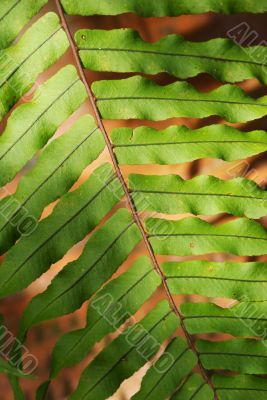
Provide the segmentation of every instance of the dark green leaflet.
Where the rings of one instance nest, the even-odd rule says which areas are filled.
[[[260,297],[255,289],[265,285],[263,284],[250,282],[250,286],[255,288],[254,296],[251,289],[251,294],[247,296],[246,289],[249,285],[249,281],[242,284],[242,279],[238,282],[232,281],[232,293],[228,293],[231,283],[225,281],[221,281],[221,291],[225,297],[239,297],[243,302],[234,305],[228,308],[223,308],[211,303],[184,303],[181,307],[185,320],[186,329],[192,334],[203,333],[217,333],[221,332],[230,334],[237,337],[250,337],[252,336],[260,338],[264,336],[267,329],[267,320],[266,315],[267,305],[267,301],[255,302],[249,300]],[[217,296],[220,295],[218,288],[219,284],[213,281],[209,281],[216,287],[213,293]],[[266,266],[261,264],[259,267],[265,269]],[[209,279],[207,279],[206,284],[208,287]],[[236,296],[237,292],[241,293]],[[229,265],[230,269],[233,266]],[[207,294],[210,294],[208,289]]]
[[[258,187],[255,182],[244,178],[240,178],[229,180],[223,180],[210,176],[198,176],[190,180],[183,180],[180,176],[174,175],[157,176],[139,175],[130,174],[129,179],[129,186],[132,191],[132,195],[138,211],[153,211],[161,213],[174,214],[190,213],[197,215],[209,215],[218,214],[223,212],[239,216],[246,216],[250,218],[259,218],[267,215],[267,193]]]
[[[83,84],[79,79],[76,70],[73,66],[66,66],[55,75],[38,88],[31,102],[23,104],[14,110],[8,120],[7,125],[3,133],[0,137],[0,187],[9,182],[24,165],[34,156],[37,151],[41,149],[54,134],[59,126],[86,100],[86,93]]]
[[[197,362],[197,359],[195,355],[187,346],[186,342],[180,338],[174,338],[165,350],[163,354],[154,364],[149,370],[143,379],[140,391],[131,398],[134,400],[153,400],[151,399],[165,400],[167,396],[171,395],[186,376],[190,373]]]
[[[150,241],[156,254],[185,256],[190,255],[198,255],[208,253],[222,252],[236,255],[253,256],[266,254],[267,250],[267,230],[259,223],[245,218],[241,218],[216,226],[198,218],[189,217],[178,221],[155,218],[150,218],[146,220],[146,226],[150,237]]]
[[[177,318],[170,309],[168,303],[164,301],[160,303],[141,321],[135,325],[131,326],[105,348],[84,371],[82,375],[77,389],[70,398],[73,400],[88,400],[96,398],[100,400],[106,399],[116,391],[124,379],[126,379],[145,364],[159,349],[162,342],[170,336],[178,326],[179,322]]]
[[[0,111],[0,121],[10,109],[32,86],[35,82],[39,74],[55,63],[65,52],[69,46],[67,38],[63,30],[61,29],[57,15],[53,13],[48,13],[31,26],[17,43],[9,48],[0,51],[0,96],[1,100]]]
[[[144,164],[175,164],[192,161],[203,158],[215,158],[227,161],[233,161],[248,157],[262,152],[267,151],[267,139],[265,131],[243,132],[226,125],[213,125],[193,130],[183,126],[171,126],[162,131],[159,131],[146,126],[140,127],[133,130],[129,128],[121,128],[113,129],[111,133],[111,138],[115,148],[116,155],[120,164],[131,164],[135,165]]]
[[[26,236],[13,247],[6,256],[1,266],[0,273],[0,296],[3,297],[16,292],[27,286],[36,279],[50,267],[50,265],[62,258],[65,253],[76,243],[83,239],[119,201],[123,195],[123,191],[119,182],[114,174],[110,164],[104,164],[95,171],[87,181],[76,190],[65,195],[50,216],[40,222],[35,231],[30,236]],[[77,224],[80,229],[73,229]],[[31,238],[34,234],[34,240]]]
[[[136,312],[143,303],[147,300],[160,284],[161,280],[152,267],[150,262],[145,256],[138,259],[130,269],[119,277],[113,280],[97,293],[95,297],[91,302],[88,308],[87,317],[87,326],[82,329],[70,332],[62,336],[56,345],[52,354],[52,367],[50,376],[52,380],[62,368],[69,367],[80,361],[90,350],[94,344],[110,332],[117,329],[132,315]],[[130,249],[125,246],[125,242],[130,238],[129,231],[125,231],[124,238],[120,238],[114,246],[114,251],[119,247],[119,259],[120,261],[128,255]],[[115,262],[114,267],[117,267]],[[107,256],[107,263],[109,259]]]
[[[216,390],[218,394],[220,400],[243,400],[244,398],[247,400],[265,400],[267,390],[266,379],[247,375],[227,376],[219,375],[215,375],[213,379]]]
[[[197,343],[197,347],[202,362],[205,368],[209,369],[213,369],[233,371],[249,374],[266,374],[267,368],[266,363],[267,355],[266,340],[242,339],[233,339],[220,342],[215,342],[200,340]]]
[[[211,389],[205,382],[202,377],[198,374],[194,373],[194,374],[188,376],[180,386],[177,390],[175,394],[171,398],[171,400],[213,400],[214,396]]]
[[[7,251],[19,236],[24,233],[23,228],[29,216],[38,220],[44,208],[68,191],[78,178],[84,168],[97,158],[104,148],[104,140],[101,132],[97,129],[94,121],[92,117],[88,115],[79,119],[68,132],[52,142],[44,151],[38,159],[35,166],[20,182],[15,194],[7,197],[0,201],[0,210],[2,210],[0,217],[0,253]],[[9,212],[5,215],[5,207]]]
[[[108,220],[104,226],[94,233],[88,241],[81,257],[77,260],[67,265],[54,279],[46,291],[33,299],[24,314],[21,324],[21,335],[33,325],[39,322],[72,312],[79,308],[85,300],[89,298],[107,281],[126,258],[141,239],[140,233],[133,221],[129,212],[125,209],[121,209]],[[109,236],[112,229],[113,237]],[[97,247],[98,252],[94,251]]]

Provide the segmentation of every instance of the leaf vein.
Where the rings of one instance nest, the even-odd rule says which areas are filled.
[[[150,100],[163,101],[174,101],[183,102],[210,103],[230,104],[248,106],[263,107],[267,107],[267,104],[262,104],[247,102],[230,101],[220,100],[210,99],[212,100],[204,99],[199,99],[177,98],[171,98],[149,97],[142,97],[138,96],[140,97],[114,97],[100,98],[102,97],[97,98],[97,102],[106,101],[110,101],[131,100],[135,101],[136,100],[144,100],[152,101]]]
[[[0,22],[8,15],[12,12],[15,7],[21,2],[21,0],[17,0],[2,16],[0,16]]]
[[[120,52],[137,53],[150,54],[164,56],[182,57],[186,58],[187,57],[203,59],[219,61],[226,62],[239,62],[243,64],[249,64],[261,66],[267,66],[267,64],[263,63],[256,62],[251,60],[229,59],[225,58],[208,56],[192,54],[176,53],[170,53],[158,51],[148,50],[131,49],[109,48],[99,48],[79,47],[79,51],[97,51],[102,52],[100,51]]]

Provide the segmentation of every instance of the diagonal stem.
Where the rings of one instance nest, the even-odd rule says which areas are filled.
[[[97,124],[103,135],[116,173],[125,193],[126,199],[133,216],[135,222],[139,228],[148,252],[152,261],[154,268],[161,278],[164,289],[170,305],[174,312],[180,320],[181,327],[187,340],[189,348],[196,354],[198,361],[200,371],[204,379],[212,389],[214,394],[214,400],[219,400],[213,384],[210,379],[208,374],[201,362],[200,357],[193,340],[189,333],[187,331],[185,326],[183,317],[176,305],[174,300],[167,285],[166,278],[161,269],[149,241],[148,236],[139,217],[129,190],[123,176],[119,166],[114,152],[113,147],[103,123],[96,104],[95,98],[89,85],[86,78],[85,73],[81,64],[76,45],[73,38],[67,23],[63,9],[59,0],[55,0],[62,25],[67,35],[80,77],[85,86],[94,114]]]

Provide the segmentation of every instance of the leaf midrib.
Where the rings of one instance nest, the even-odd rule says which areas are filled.
[[[201,196],[205,196],[224,197],[243,198],[247,199],[256,200],[264,200],[264,197],[258,197],[239,195],[217,193],[219,194],[213,193],[202,193],[182,192],[161,191],[145,190],[137,189],[133,189],[132,191],[133,195],[135,193],[142,193],[166,195],[184,195]]]
[[[212,99],[211,100],[205,99],[200,99],[178,98],[172,98],[152,97],[148,97],[144,96],[144,97],[139,96],[129,97],[125,97],[119,96],[121,97],[108,97],[104,98],[101,97],[97,98],[97,102],[106,101],[110,101],[131,100],[147,100],[151,101],[155,100],[160,101],[178,101],[182,102],[211,103],[215,103],[226,104],[226,105],[230,104],[248,106],[263,107],[267,107],[267,104],[262,104],[246,102],[228,101]]]
[[[236,319],[240,321],[240,317],[243,320],[248,320],[263,321],[263,322],[267,321],[267,318],[249,317],[243,316],[234,316],[210,315],[194,315],[190,316],[184,316],[183,318],[184,320],[195,319],[207,318],[222,319]]]
[[[167,280],[172,279],[207,279],[216,280],[231,281],[236,282],[255,283],[267,283],[267,280],[252,280],[246,279],[230,278],[211,276],[205,276],[187,275],[189,276],[183,275],[167,275],[166,278]]]
[[[222,387],[216,387],[216,390],[220,390],[221,391],[225,390],[238,391],[252,391],[263,392],[267,392],[267,389],[257,388],[241,388],[243,387],[238,388],[234,388],[228,387],[230,388]]]
[[[235,62],[245,64],[250,64],[260,66],[267,66],[267,64],[263,63],[259,63],[251,60],[246,60],[230,59],[218,57],[207,56],[194,54],[174,53],[169,53],[160,51],[150,50],[131,49],[109,48],[101,48],[79,47],[79,51],[97,51],[99,52],[103,51],[118,52],[139,53],[150,54],[164,56],[182,57],[186,58],[187,57],[203,59],[219,61],[226,62]]]
[[[198,141],[177,142],[164,142],[146,143],[142,143],[122,144],[114,144],[114,148],[127,147],[137,147],[141,146],[147,147],[152,146],[173,145],[184,145],[208,143],[231,143],[229,144],[236,143],[240,143],[259,144],[266,145],[267,147],[267,142],[257,142],[246,140],[228,140],[224,141],[214,140],[200,140]]]
[[[179,321],[181,321],[181,326],[189,347],[190,347],[197,356],[201,374],[204,380],[210,387],[214,394],[214,400],[219,400],[214,389],[213,383],[211,382],[208,374],[201,362],[193,341],[183,324],[180,312],[175,303],[165,281],[163,272],[160,267],[141,221],[136,210],[127,186],[121,171],[108,134],[102,120],[100,112],[97,106],[97,101],[87,81],[85,73],[80,60],[75,42],[67,23],[63,8],[59,0],[56,0],[57,9],[60,16],[60,19],[66,33],[71,46],[71,48],[79,73],[84,84],[98,125],[101,130],[107,146],[109,154],[111,159],[117,176],[122,186],[126,196],[129,207],[132,213],[133,218],[137,225],[143,238],[144,243],[148,252],[155,271],[157,272],[161,279],[164,290],[169,303]]]
[[[0,22],[8,15],[13,11],[13,9],[23,0],[17,0],[2,16],[0,16]]]
[[[204,355],[206,356],[208,355],[213,356],[211,355],[219,356],[240,357],[248,357],[263,358],[267,358],[267,355],[257,354],[252,354],[236,353],[218,352],[200,352],[200,356]]]
[[[202,234],[194,233],[177,233],[175,234],[150,234],[147,236],[152,237],[170,237],[189,236],[198,236],[209,237],[207,236],[216,237],[222,237],[240,239],[245,239],[260,240],[267,241],[267,238],[262,238],[249,236],[241,235],[237,235],[213,234]]]

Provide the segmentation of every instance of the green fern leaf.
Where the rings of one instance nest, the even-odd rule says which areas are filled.
[[[191,399],[200,400],[212,400],[214,397],[212,391],[209,386],[205,383],[202,377],[198,374],[192,374],[186,379],[178,389],[176,393],[171,397],[171,400],[193,400]]]
[[[95,343],[100,340],[109,333],[117,329],[132,315],[138,310],[141,306],[153,293],[160,284],[161,280],[152,267],[151,264],[147,258],[142,257],[136,261],[132,267],[118,278],[113,280],[97,293],[88,308],[87,317],[87,326],[82,329],[70,332],[62,336],[56,345],[52,354],[52,359],[51,378],[54,378],[62,368],[69,367],[80,361],[92,348]],[[121,242],[122,247],[125,242]],[[123,250],[127,249],[124,245]],[[112,317],[112,323],[109,322]],[[123,254],[121,249],[120,253]]]
[[[228,222],[219,226],[215,226],[203,220],[196,218],[185,218],[179,221],[172,221],[155,218],[149,218],[146,223],[152,246],[156,254],[185,256],[192,255],[198,255],[207,253],[224,252],[236,255],[245,256],[253,256],[266,254],[267,248],[267,233],[261,224],[254,221],[242,218]]]
[[[143,41],[138,32],[130,29],[121,29],[119,30],[81,30],[77,32],[75,37],[81,59],[85,68],[96,71],[130,72],[150,74],[154,75],[162,72],[166,72],[181,79],[189,78],[205,72],[210,74],[222,82],[238,82],[248,79],[255,78],[266,84],[267,80],[266,67],[263,62],[253,61],[255,53],[260,53],[263,60],[266,60],[267,50],[264,46],[255,46],[244,49],[228,39],[214,39],[207,42],[186,42],[182,36],[172,35],[167,36],[155,43],[150,43]]]
[[[188,348],[184,340],[175,337],[165,350],[162,356],[157,360],[153,366],[144,377],[140,391],[132,397],[133,400],[158,399],[164,399],[174,392],[174,391],[183,379],[191,372],[197,361],[195,354]]]
[[[252,98],[241,89],[235,86],[226,85],[208,93],[201,93],[195,89],[192,85],[186,82],[176,82],[167,86],[160,86],[153,82],[143,77],[136,76],[127,79],[107,81],[98,81],[93,83],[92,87],[97,100],[97,105],[103,118],[106,119],[136,119],[158,121],[176,117],[183,117],[202,118],[214,115],[217,115],[230,122],[246,122],[257,119],[267,115],[267,95],[257,99]]]
[[[160,303],[141,321],[135,325],[131,326],[100,353],[94,360],[84,371],[82,375],[77,389],[70,398],[71,400],[82,399],[90,400],[96,398],[100,400],[105,399],[112,395],[120,385],[122,381],[130,376],[140,368],[159,350],[161,343],[171,335],[178,325],[178,321],[176,317],[170,309],[168,303],[164,301]]]
[[[212,0],[204,0],[200,2],[199,0],[159,0],[155,3],[148,2],[145,0],[120,0],[120,2],[104,0],[99,4],[92,0],[85,0],[81,2],[78,0],[62,0],[62,3],[66,12],[72,15],[114,15],[132,12],[144,17],[153,16],[175,16],[183,14],[196,14],[210,12],[220,12],[228,14],[232,13],[243,12],[259,13],[267,11],[267,5],[266,0],[261,0],[261,3],[256,3],[252,0],[221,0],[220,2]]]
[[[166,275],[167,282],[171,292],[175,294],[187,293],[190,294],[198,294],[210,297],[222,297],[231,299],[252,301],[267,300],[266,289],[266,270],[267,264],[258,262],[239,263],[235,262],[214,262],[203,260],[199,261],[195,261],[181,262],[177,263],[173,262],[164,263],[162,267]],[[199,284],[200,281],[203,282],[204,286]],[[231,273],[229,276],[229,270]]]
[[[0,6],[0,49],[5,48],[10,45],[12,41],[16,38],[18,34],[22,29],[30,20],[33,16],[37,14],[44,5],[47,4],[48,0],[2,0]]]
[[[259,188],[254,182],[243,178],[238,178],[226,181],[210,176],[200,176],[190,180],[183,180],[180,176],[174,175],[163,176],[129,175],[129,186],[132,191],[132,195],[138,211],[153,211],[161,213],[174,214],[189,213],[197,215],[210,215],[224,212],[233,215],[242,216],[246,216],[250,218],[259,218],[267,215],[267,193]]]
[[[230,334],[236,337],[249,337],[254,336],[261,338],[267,327],[266,309],[267,305],[266,301],[256,302],[254,303],[249,301],[251,298],[258,297],[256,293],[249,295],[244,290],[243,299],[247,300],[247,302],[241,302],[229,308],[220,307],[212,303],[186,303],[182,304],[181,309],[183,314],[186,327],[190,334],[209,333],[219,333],[221,332]],[[243,289],[238,288],[238,282],[235,288],[232,292],[235,298],[239,297],[235,295],[236,291],[243,291]],[[257,283],[251,282],[256,287]],[[260,288],[265,285],[258,285]],[[264,265],[258,266],[264,268]],[[228,291],[226,287],[225,293]]]
[[[18,43],[6,49],[0,51],[0,108],[0,121],[10,109],[32,86],[35,82],[39,74],[55,63],[65,52],[69,46],[68,41],[64,32],[61,28],[59,22],[57,15],[53,13],[48,13],[37,21],[22,37]]]
[[[67,66],[61,70],[54,76],[37,89],[32,101],[19,106],[11,115],[8,121],[6,128],[0,138],[0,167],[1,171],[0,180],[0,187],[4,185],[11,180],[22,167],[33,157],[36,152],[42,148],[55,133],[57,129],[86,99],[86,94],[82,83],[79,79],[75,68],[71,66]]]
[[[44,208],[67,192],[76,181],[84,168],[97,158],[104,148],[104,140],[102,134],[96,127],[94,120],[89,116],[84,116],[75,123],[68,133],[53,141],[44,151],[37,161],[35,166],[20,182],[15,195],[5,197],[0,203],[0,210],[3,210],[0,216],[0,252],[3,253],[8,250],[18,237],[22,234],[28,234],[28,230],[27,217],[33,218],[38,220]],[[8,210],[8,216],[4,211],[6,207]]]
[[[267,369],[266,362],[267,353],[266,342],[252,339],[235,339],[231,340],[227,340],[222,342],[215,342],[200,340],[197,343],[197,348],[200,354],[201,361],[206,369],[217,369],[219,370],[226,369],[230,371],[234,371],[249,374],[266,374]]]
[[[154,122],[177,118],[202,118],[216,116],[230,123],[253,121],[267,116],[267,97],[262,89],[254,93],[254,82],[232,85],[248,79],[257,79],[256,85],[267,83],[265,43],[245,42],[253,33],[245,21],[224,34],[233,40],[218,38],[202,42],[191,42],[176,34],[168,35],[157,41],[142,39],[149,37],[131,29],[92,30],[84,29],[74,32],[65,13],[86,16],[132,13],[133,26],[138,26],[139,17],[157,17],[216,12],[228,14],[267,12],[267,1],[241,0],[160,0],[152,2],[142,0],[100,1],[57,0],[54,7],[45,0],[1,0],[0,11],[0,117],[3,132],[0,138],[0,252],[2,256],[0,272],[0,298],[19,293],[46,272],[79,242],[84,239],[84,247],[80,256],[63,267],[47,288],[29,301],[19,322],[17,338],[10,353],[12,358],[0,359],[0,371],[8,376],[16,400],[25,400],[20,382],[25,376],[11,363],[15,355],[22,366],[24,344],[32,326],[75,312],[88,300],[88,307],[84,325],[61,335],[52,351],[50,372],[36,391],[36,400],[45,400],[49,394],[50,385],[63,369],[90,358],[70,399],[104,400],[114,395],[124,381],[139,371],[139,385],[134,388],[132,399],[170,400],[261,400],[266,398],[267,352],[266,348],[267,264],[266,197],[265,184],[252,174],[267,149],[267,136],[264,130],[248,131],[251,126],[203,125],[214,121],[184,121],[195,129]],[[242,160],[241,165],[250,165],[251,171],[242,171],[243,178],[225,179],[231,168],[226,162]],[[216,90],[198,90],[203,72],[229,85],[210,84]],[[198,174],[202,165],[216,168],[216,177]],[[62,56],[69,47],[76,66],[67,65]],[[226,163],[206,160],[185,166],[175,165],[209,158],[222,160]],[[107,73],[123,73],[123,79],[112,80]],[[197,77],[195,85],[174,80]],[[163,33],[171,19],[162,19]],[[85,69],[106,73],[96,77]],[[36,15],[47,2],[43,16]],[[98,21],[93,18],[89,25],[98,27]],[[116,25],[124,18],[128,27],[128,17],[118,17]],[[6,346],[1,331],[0,348]],[[27,218],[35,222],[32,228],[27,224]],[[204,17],[213,22],[215,18],[211,14]],[[48,205],[52,212],[48,215],[44,211]],[[143,19],[142,24],[158,22]],[[1,329],[6,329],[0,315]],[[65,133],[67,124],[72,127]]]
[[[31,235],[23,237],[9,252],[6,256],[0,268],[0,297],[15,293],[26,287],[48,269],[50,265],[62,258],[67,251],[76,243],[83,239],[88,233],[94,229],[101,220],[121,198],[123,194],[121,186],[114,174],[110,164],[105,164],[94,172],[90,178],[81,186],[73,192],[66,194],[54,210],[53,214],[38,224],[36,231],[34,233],[35,240],[33,242]],[[73,228],[78,225],[79,229]]]
[[[258,154],[267,150],[267,140],[265,131],[243,132],[226,125],[213,125],[202,128],[193,130],[183,126],[172,126],[162,131],[159,131],[146,126],[137,128],[133,130],[129,128],[118,128],[112,130],[111,135],[115,153],[120,164],[136,165],[151,164],[156,164],[167,165],[187,162],[205,158],[214,158],[229,161],[237,160]]]
[[[81,257],[64,268],[54,279],[46,291],[34,298],[25,311],[21,324],[21,335],[34,324],[72,312],[79,308],[85,300],[89,299],[116,271],[116,270],[131,252],[135,246],[141,239],[139,230],[133,223],[131,216],[127,210],[121,209],[101,228],[94,234],[90,238]],[[113,232],[113,237],[109,237],[110,232]],[[93,250],[98,249],[98,254]]]
[[[219,395],[220,400],[242,400],[246,397],[246,400],[255,400],[256,397],[259,400],[265,400],[267,388],[265,379],[246,375],[230,376],[214,375],[214,383],[216,388]]]

